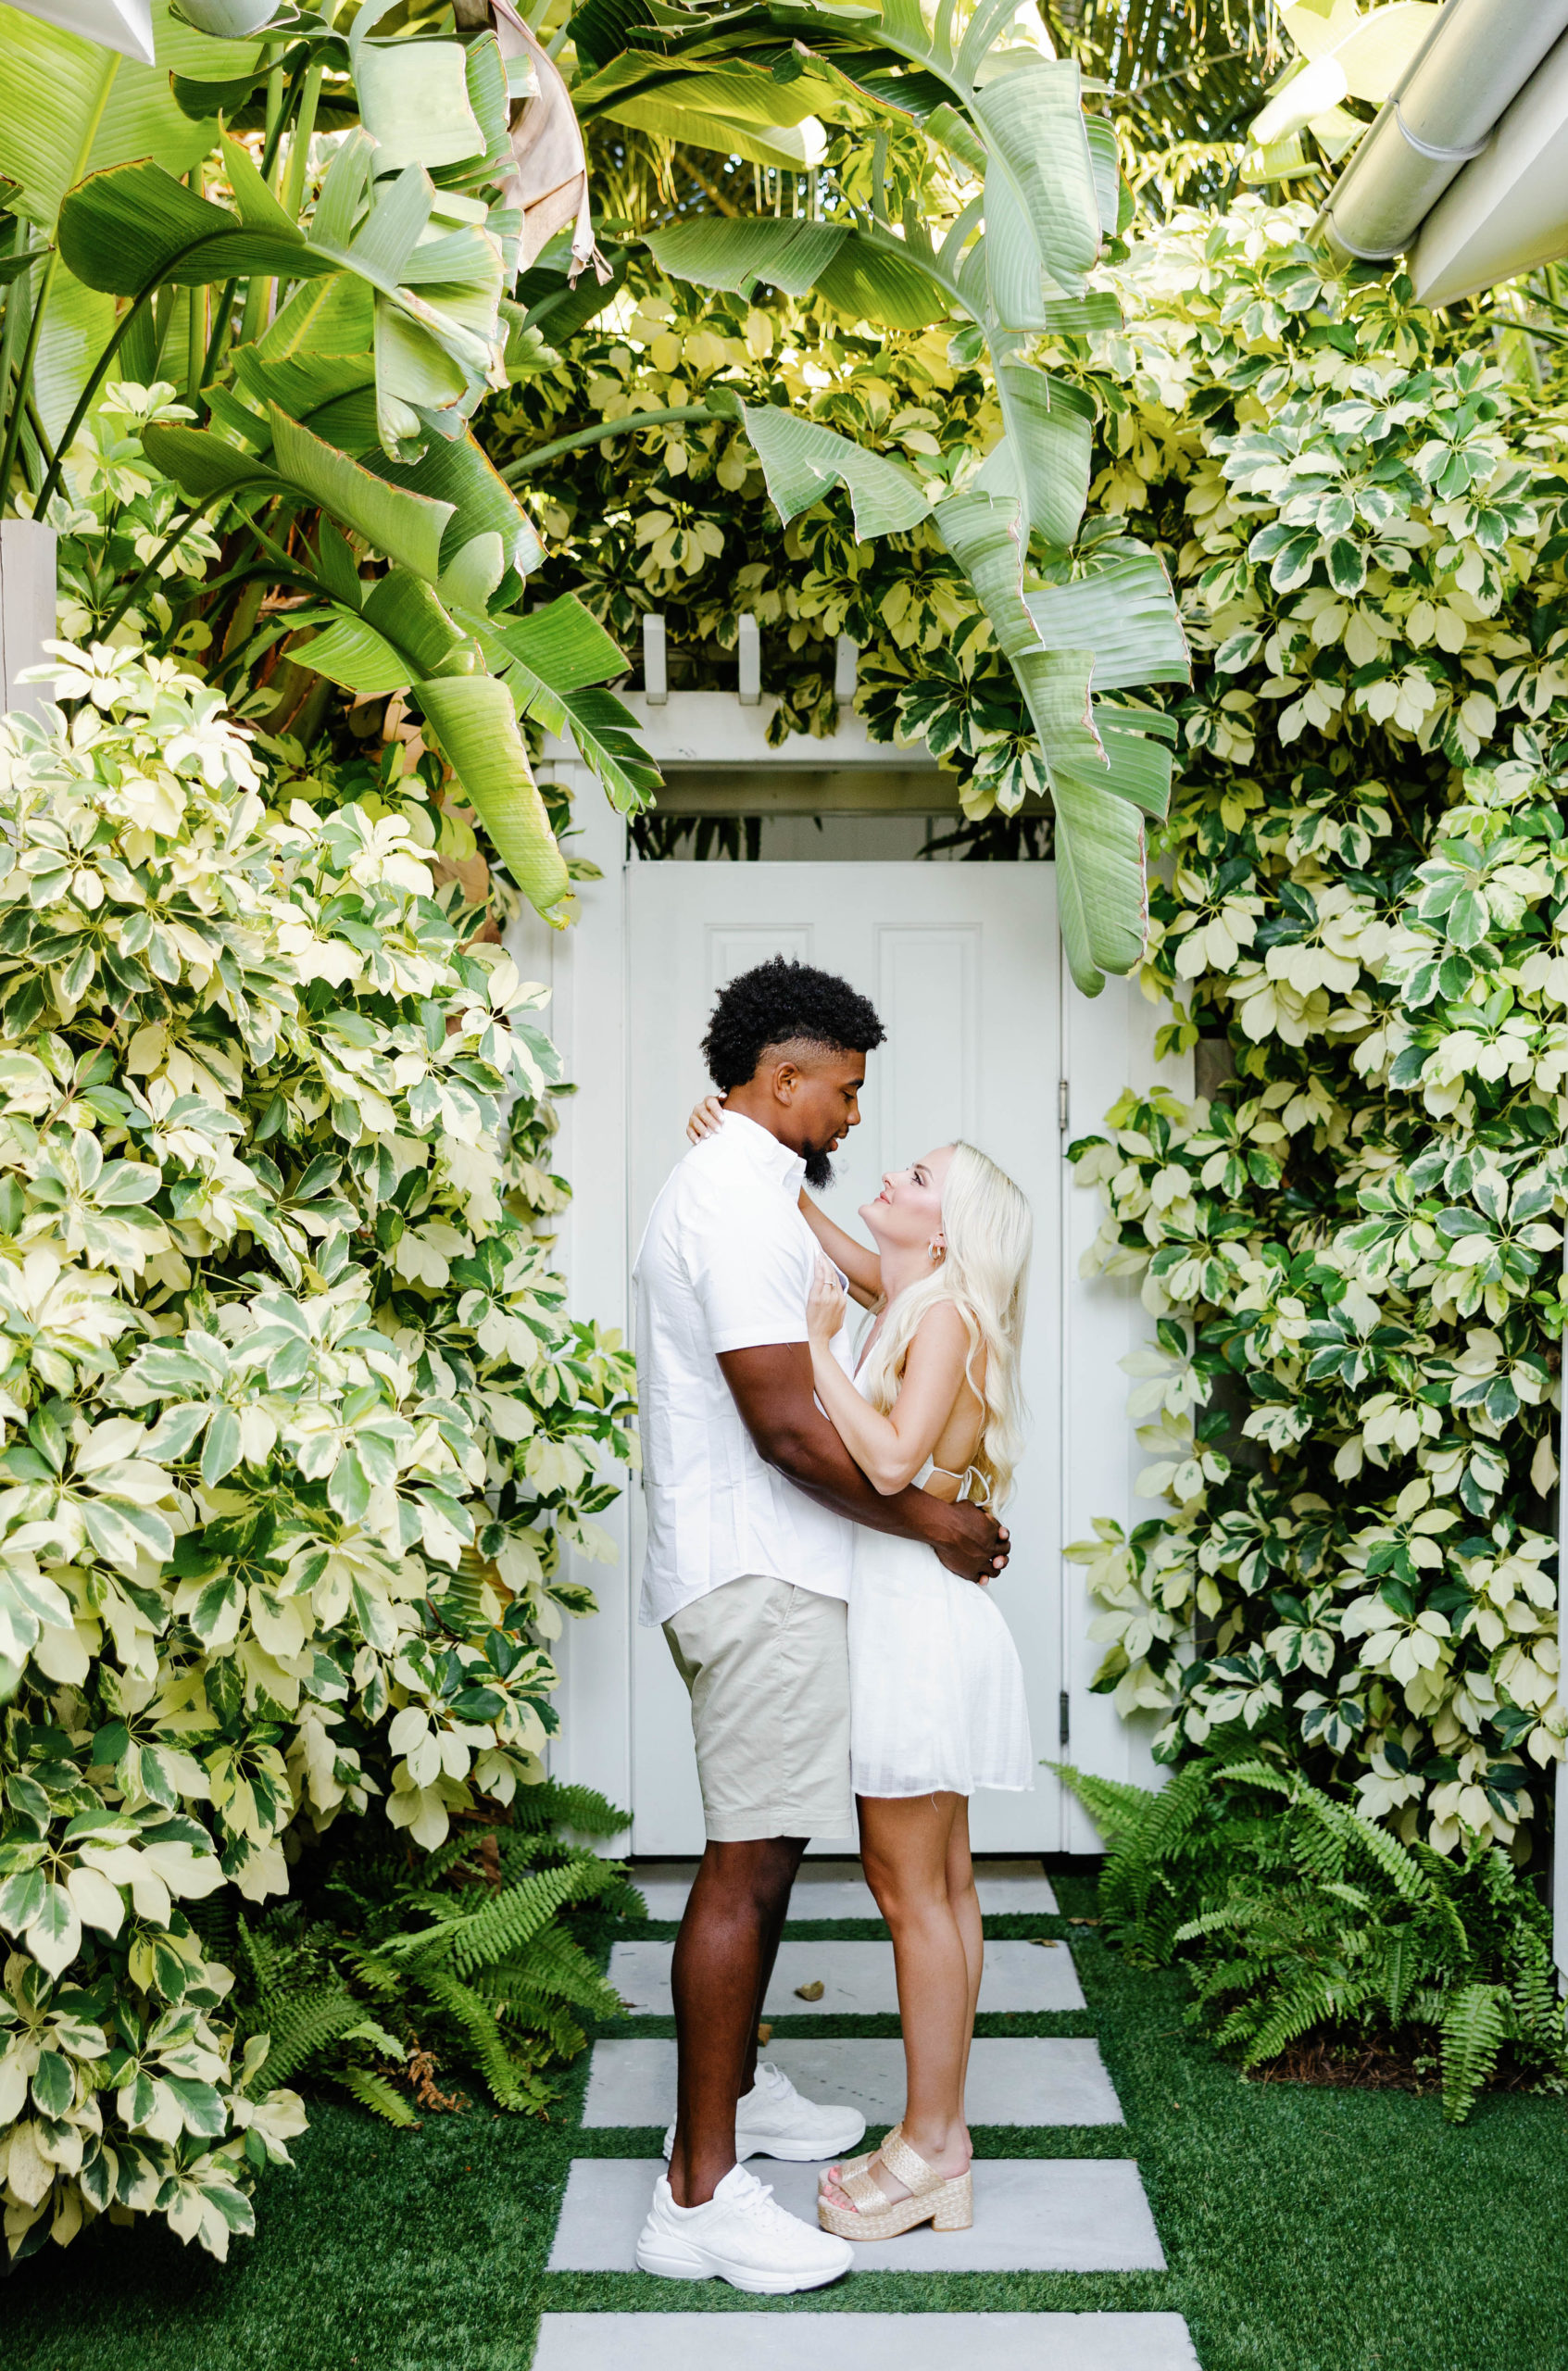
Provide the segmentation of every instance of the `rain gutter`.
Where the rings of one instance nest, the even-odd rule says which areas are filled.
[[[1568,27],[1568,0],[1447,0],[1423,45],[1370,130],[1321,211],[1315,229],[1345,260],[1386,261],[1410,250],[1425,218],[1464,169],[1489,148],[1499,122]]]

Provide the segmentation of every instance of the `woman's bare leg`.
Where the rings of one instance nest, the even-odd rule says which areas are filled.
[[[963,2077],[965,2081],[984,1967],[984,1932],[970,1850],[967,1799],[960,1797],[949,1838],[946,1866],[946,1879],[949,1902],[964,1946],[968,1980],[968,2013],[964,2047]],[[967,2122],[965,2114],[965,2140],[969,2147]]]
[[[970,2154],[962,2113],[962,2085],[970,2024],[970,1973],[964,1938],[948,1895],[947,1863],[953,1821],[964,1800],[951,1792],[912,1798],[859,1800],[861,1850],[865,1875],[893,1937],[906,2062],[907,2102],[901,2127],[910,2148],[945,2176],[965,2172]],[[908,2195],[907,2187],[879,2168],[877,2178],[891,2199]],[[825,2184],[834,2204],[852,2204],[835,2186],[832,2168]]]

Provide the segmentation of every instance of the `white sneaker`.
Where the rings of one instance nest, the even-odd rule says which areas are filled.
[[[784,2072],[772,2064],[759,2061],[753,2089],[737,2102],[734,2143],[737,2160],[760,2154],[790,2162],[825,2162],[846,2154],[855,2147],[866,2131],[865,2116],[847,2105],[815,2103],[800,2096]],[[673,2149],[673,2123],[665,2131],[662,2152],[668,2160]]]
[[[643,2271],[664,2277],[691,2281],[717,2276],[747,2293],[773,2295],[815,2289],[847,2272],[855,2255],[852,2244],[808,2225],[774,2203],[772,2191],[738,2164],[725,2176],[709,2202],[688,2210],[676,2205],[666,2177],[657,2180],[652,2204],[637,2243],[636,2263]]]

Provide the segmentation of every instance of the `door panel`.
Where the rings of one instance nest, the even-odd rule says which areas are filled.
[[[652,1200],[684,1148],[684,1117],[708,1085],[699,1048],[717,988],[775,951],[839,972],[876,1003],[889,1039],[871,1059],[862,1123],[841,1150],[825,1205],[844,1226],[864,1236],[856,1210],[877,1192],[882,1173],[960,1135],[980,1146],[1016,1179],[1032,1202],[1036,1237],[1023,1368],[1031,1436],[1009,1512],[1013,1558],[997,1590],[1024,1662],[1036,1756],[1056,1755],[1061,1667],[1060,1291],[1060,976],[1053,867],[859,863],[848,864],[633,864],[628,868],[628,1260],[633,1257]],[[652,1854],[699,1850],[703,1835],[685,1699],[660,1634],[637,1631],[631,1649],[633,1850]],[[1043,1768],[1032,1796],[979,1795],[972,1810],[977,1849],[1056,1850],[1063,1837],[1060,1789]],[[640,1507],[633,1514],[633,1573],[642,1557]]]

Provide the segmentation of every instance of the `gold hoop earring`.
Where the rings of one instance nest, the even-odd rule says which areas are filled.
[[[934,1242],[928,1246],[928,1255],[931,1261],[935,1264],[940,1262],[945,1255],[945,1247]]]

